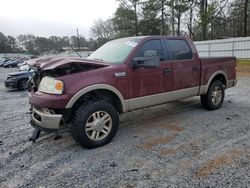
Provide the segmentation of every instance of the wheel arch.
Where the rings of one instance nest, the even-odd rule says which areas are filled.
[[[216,80],[220,80],[223,84],[223,86],[224,84],[226,89],[227,87],[228,79],[226,73],[224,71],[221,70],[217,71],[211,75],[208,81],[208,85],[207,83],[205,90],[205,92],[206,94],[212,82]]]
[[[104,84],[99,84],[95,85],[89,86],[81,90],[74,95],[70,100],[66,106],[67,109],[72,108],[74,109],[78,103],[82,103],[83,100],[81,99],[87,98],[93,96],[99,99],[103,99],[108,101],[112,103],[119,113],[122,113],[127,111],[127,104],[125,101],[123,96],[120,91],[115,88],[112,86]]]

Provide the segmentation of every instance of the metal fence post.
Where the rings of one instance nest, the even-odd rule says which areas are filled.
[[[208,43],[208,57],[212,56],[211,55],[211,43]]]
[[[235,41],[233,39],[232,44],[232,56],[236,55],[235,54]]]

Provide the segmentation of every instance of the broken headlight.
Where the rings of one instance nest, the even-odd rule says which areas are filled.
[[[45,76],[47,77],[43,77],[39,85],[38,91],[39,91],[50,94],[61,94],[63,93],[64,85],[63,81],[59,80],[54,79],[56,78]]]

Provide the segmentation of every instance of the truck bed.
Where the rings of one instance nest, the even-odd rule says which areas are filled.
[[[234,57],[202,57],[204,58],[200,58],[201,64],[201,85],[206,85],[209,81],[209,77],[210,79],[212,75],[218,72],[220,72],[223,74],[224,71],[227,81],[234,80],[236,79],[236,70],[235,72],[236,66],[236,58]]]

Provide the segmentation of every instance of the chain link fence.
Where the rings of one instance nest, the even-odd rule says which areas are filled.
[[[10,59],[15,59],[19,58],[33,56],[31,54],[27,54],[15,53],[0,53],[0,59],[7,59],[5,58]]]

